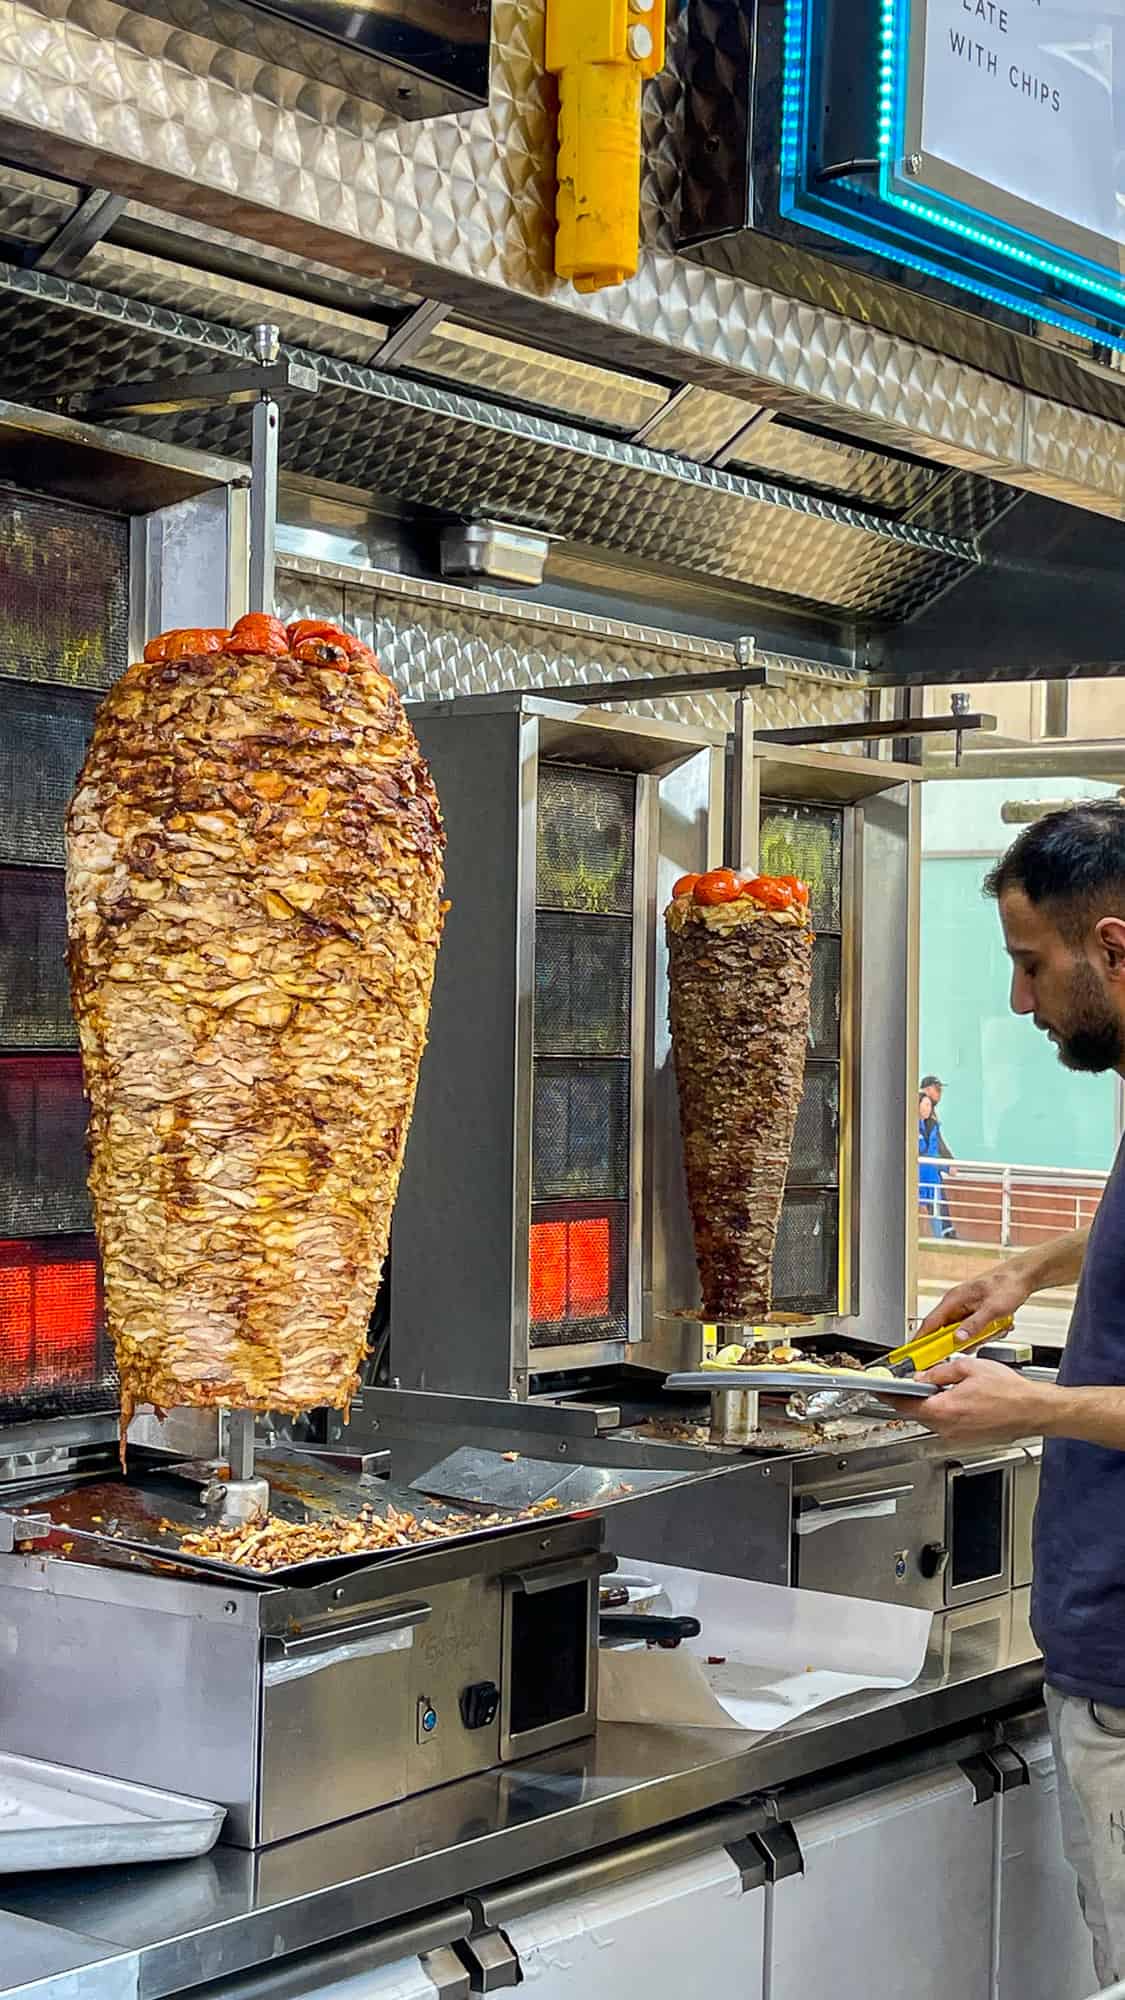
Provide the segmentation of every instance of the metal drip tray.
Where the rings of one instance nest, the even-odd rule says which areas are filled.
[[[183,1551],[184,1538],[221,1525],[220,1502],[202,1504],[193,1487],[164,1461],[150,1459],[130,1477],[100,1480],[25,1502],[28,1514],[47,1515],[55,1525],[47,1540],[34,1543],[36,1551],[80,1561],[140,1562],[143,1567],[208,1573],[268,1587],[315,1582],[340,1573],[383,1565],[528,1530],[527,1508],[535,1508],[553,1522],[701,1476],[690,1472],[646,1473],[506,1458],[503,1453],[463,1448],[408,1485],[383,1477],[364,1477],[300,1452],[259,1455],[254,1469],[269,1484],[271,1516],[294,1525],[335,1517],[356,1521],[366,1508],[384,1516],[391,1507],[441,1531],[428,1541],[380,1550],[365,1550],[269,1569]]]
[[[475,1501],[500,1509],[525,1509],[532,1506],[562,1513],[599,1509],[680,1483],[693,1476],[677,1471],[627,1469],[581,1464],[562,1465],[517,1454],[501,1454],[465,1445],[413,1482],[417,1490],[463,1504]]]

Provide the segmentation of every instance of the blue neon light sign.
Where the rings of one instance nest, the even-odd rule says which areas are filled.
[[[851,79],[870,156],[841,164],[823,160],[820,109],[828,92],[840,88],[825,27],[826,0],[786,0],[782,134],[782,213],[796,221],[934,276],[1006,307],[1125,349],[1125,0],[878,0],[877,42],[860,57],[866,70],[860,87]]]

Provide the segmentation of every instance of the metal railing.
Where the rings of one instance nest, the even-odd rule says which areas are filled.
[[[923,1245],[942,1235],[955,1235],[959,1240],[984,1246],[1016,1249],[1031,1246],[1069,1230],[1087,1227],[1092,1220],[1108,1177],[1105,1171],[956,1160],[943,1164],[943,1176],[936,1198],[924,1186],[919,1193],[919,1239]]]

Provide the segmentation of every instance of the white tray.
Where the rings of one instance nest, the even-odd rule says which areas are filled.
[[[207,1853],[216,1842],[226,1813],[222,1807],[52,1763],[0,1752],[0,1874],[195,1857]]]

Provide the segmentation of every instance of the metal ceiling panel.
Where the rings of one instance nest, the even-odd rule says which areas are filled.
[[[689,386],[673,397],[665,385],[537,350],[449,318],[410,349],[408,371],[604,428],[639,435],[650,448],[773,478],[902,517],[946,478],[939,467],[895,457],[770,421],[772,413],[720,392]],[[317,348],[345,359],[389,365],[377,352],[390,322],[373,316],[372,290],[337,278],[331,289],[354,304],[354,310],[285,292],[284,283],[327,285],[333,274],[296,257],[272,264],[260,256],[248,258],[240,240],[213,230],[191,233],[179,219],[132,203],[125,223],[158,240],[166,254],[157,256],[117,240],[100,241],[83,257],[82,281],[179,312],[212,316],[247,330],[263,318],[278,324],[285,342]],[[75,208],[75,188],[9,170],[0,180],[0,235],[44,246]],[[172,261],[204,245],[245,275]],[[918,518],[917,525],[957,536],[976,531],[958,523],[952,504],[941,521]],[[373,289],[395,318],[414,310],[408,296]],[[269,278],[269,287],[250,281],[255,275]]]
[[[903,333],[884,333],[821,305],[801,303],[678,257],[669,248],[677,189],[679,85],[673,66],[646,95],[645,247],[636,281],[606,293],[582,297],[552,278],[555,89],[542,67],[543,0],[496,0],[490,110],[409,127],[324,85],[208,43],[212,0],[197,0],[187,35],[116,8],[91,13],[88,0],[54,0],[49,10],[10,0],[0,22],[0,141],[11,156],[186,213],[196,223],[431,295],[516,339],[526,337],[597,363],[674,376],[748,398],[812,424],[954,467],[980,471],[1117,516],[1125,477],[1094,422],[963,361],[947,360]]]
[[[447,321],[410,356],[411,371],[439,378],[443,382],[627,433],[637,430],[668,403],[670,393],[665,385],[538,350],[454,321]]]
[[[421,303],[420,294],[386,284],[373,275],[357,281],[340,268],[278,246],[266,246],[189,216],[182,217],[137,200],[129,203],[124,226],[116,232],[119,239],[139,248],[160,246],[168,257],[166,240],[170,238],[171,260],[184,255],[186,246],[194,246],[198,256],[210,254],[215,269],[239,268],[246,279],[284,291],[288,280],[296,292],[313,286],[331,294],[334,303],[362,314],[372,310],[378,315],[405,314]]]
[[[302,355],[322,373],[322,392],[291,407],[282,429],[281,458],[285,468],[453,515],[489,515],[546,531],[570,541],[727,579],[771,595],[879,619],[900,620],[970,570],[978,559],[971,545],[908,528],[651,451],[621,440],[579,432],[523,412],[504,409],[339,364],[327,375],[321,358]],[[194,413],[155,428],[175,441],[231,450],[237,433],[226,416],[211,421]]]
[[[822,437],[779,422],[754,428],[728,462],[732,471],[749,470],[824,492],[839,494],[860,505],[875,507],[898,516],[906,514],[943,483],[945,476],[939,466],[880,454],[843,440]],[[969,480],[973,475],[957,474],[959,480]]]
[[[32,246],[44,246],[77,205],[78,191],[65,183],[52,181],[12,169],[5,170],[0,181],[0,237]]]
[[[721,462],[733,443],[749,430],[769,423],[772,414],[742,399],[699,387],[687,386],[678,391],[663,411],[643,426],[643,441],[655,449],[689,457],[705,463]]]
[[[372,357],[388,333],[387,321],[374,317],[361,318],[309,299],[294,300],[275,290],[197,269],[191,271],[105,240],[90,250],[81,267],[81,282],[176,312],[221,316],[224,324],[248,331],[264,321],[276,324],[286,346],[313,344],[323,352],[363,363]]]
[[[565,539],[727,579],[775,597],[883,620],[901,619],[974,567],[977,557],[972,545],[650,451],[629,441],[582,432],[538,417],[398,379],[320,352],[296,349],[293,356],[317,369],[320,395],[293,401],[282,426],[281,461],[287,470],[453,515],[491,515],[546,530]],[[0,339],[6,387],[12,399],[41,404],[74,391],[225,356],[249,353],[249,341],[239,330],[38,273],[8,268],[0,274]],[[192,411],[137,425],[146,435],[238,456],[246,447],[245,411]]]

